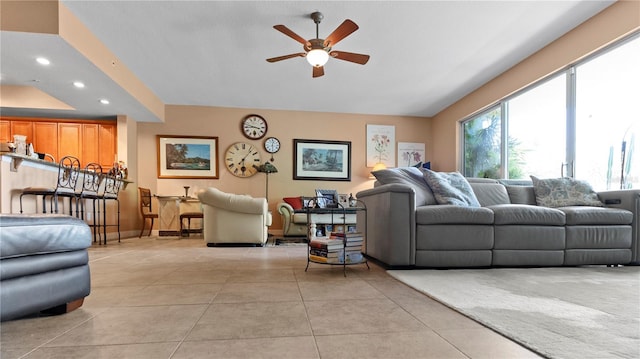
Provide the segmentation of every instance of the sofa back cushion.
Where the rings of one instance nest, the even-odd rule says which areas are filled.
[[[534,189],[532,186],[510,185],[506,185],[505,187],[509,196],[510,200],[512,204],[518,204],[537,205]]]
[[[398,183],[407,185],[414,189],[416,193],[416,206],[431,205],[437,204],[436,200],[431,190],[425,181],[422,171],[415,167],[399,167],[397,168],[392,168],[375,171],[371,173],[376,177],[378,183],[383,185],[388,184],[393,184]]]
[[[470,186],[471,186],[478,201],[482,207],[491,206],[501,204],[511,204],[506,188],[501,184],[497,183],[479,182],[470,182]]]

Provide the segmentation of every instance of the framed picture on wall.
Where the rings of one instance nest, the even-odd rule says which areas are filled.
[[[219,179],[217,155],[218,156],[218,137],[187,136],[157,135],[158,178],[177,178],[200,179]]]
[[[374,167],[377,163],[382,163],[387,167],[395,167],[395,126],[383,125],[376,125],[366,124],[366,131],[367,138],[366,149],[366,167]]]
[[[398,142],[398,158],[397,163],[398,167],[407,167],[414,166],[422,162],[425,162],[425,143]]]
[[[342,181],[350,181],[351,167],[351,142],[345,141],[330,141],[316,140],[294,139],[294,152],[293,175],[293,180],[319,180]]]

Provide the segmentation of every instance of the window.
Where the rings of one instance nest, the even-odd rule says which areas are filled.
[[[640,188],[640,163],[639,154],[634,152],[640,131],[640,38],[636,38],[604,54],[576,67],[576,177],[588,179],[593,186],[602,189]],[[624,145],[624,164],[622,161]]]
[[[501,111],[499,107],[490,110],[464,123],[464,172],[466,176],[473,177],[500,178],[501,162],[500,154],[501,142]]]
[[[514,96],[505,99],[488,110],[463,121],[464,176],[517,179],[528,179],[530,175],[545,177],[573,176],[589,181],[596,190],[640,187],[640,162],[635,151],[637,137],[640,131],[640,65],[640,33],[618,45],[527,88]]]

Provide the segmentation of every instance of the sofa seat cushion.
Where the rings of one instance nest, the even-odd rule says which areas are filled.
[[[515,224],[522,225],[536,225],[563,226],[566,222],[564,212],[556,209],[545,207],[527,205],[513,204],[509,204],[505,205],[499,205],[486,207],[494,212],[494,223],[497,225],[511,225]]]
[[[75,251],[82,250],[91,247],[92,235],[89,227],[80,219],[66,215],[54,214],[35,214],[31,215],[23,214],[2,214],[0,218],[0,223],[2,239],[0,243],[0,258],[4,259],[24,256]]]
[[[613,208],[595,207],[575,206],[569,207],[562,207],[558,209],[564,212],[566,216],[566,225],[618,225],[631,224],[633,219],[632,212],[623,209]]]
[[[469,225],[478,224],[493,224],[494,218],[493,211],[487,208],[481,207],[465,207],[454,205],[432,205],[428,206],[421,206],[416,209],[416,224],[465,224]]]

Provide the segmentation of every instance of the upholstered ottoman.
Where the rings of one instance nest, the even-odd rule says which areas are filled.
[[[0,214],[0,317],[2,321],[44,311],[54,314],[68,312],[81,306],[85,297],[90,294],[90,277],[87,248],[91,246],[92,237],[89,227],[81,220],[66,215],[48,214],[21,215]]]

